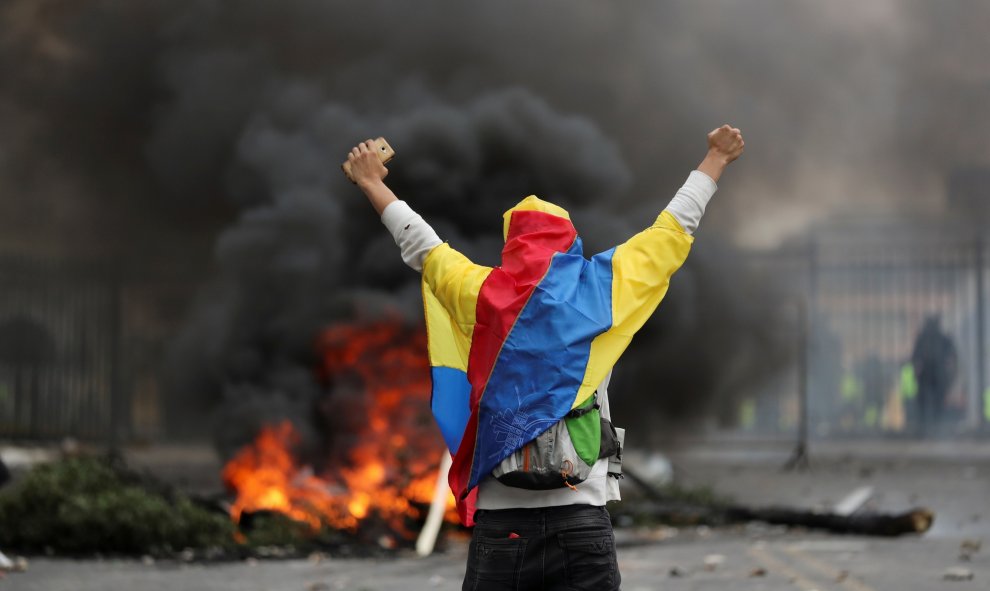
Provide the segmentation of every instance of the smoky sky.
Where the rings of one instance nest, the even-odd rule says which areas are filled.
[[[54,251],[139,252],[163,256],[183,245],[200,254],[248,199],[265,199],[264,191],[236,172],[238,144],[248,122],[296,83],[318,87],[329,99],[365,113],[401,106],[401,87],[417,79],[430,91],[456,102],[505,87],[525,87],[559,111],[587,118],[617,144],[634,180],[615,202],[625,206],[670,193],[703,152],[703,133],[725,120],[744,129],[749,147],[746,159],[725,179],[718,206],[706,217],[706,230],[753,244],[767,245],[803,229],[808,221],[857,205],[880,211],[940,211],[946,175],[959,165],[987,165],[988,42],[982,28],[990,9],[978,0],[937,4],[922,1],[830,2],[430,2],[407,6],[386,2],[287,1],[79,2],[42,0],[5,2],[0,30],[0,119],[4,132],[0,144],[3,243]]]
[[[785,362],[791,341],[777,330],[778,297],[740,272],[735,245],[772,246],[829,216],[848,213],[945,214],[945,180],[954,169],[989,165],[990,65],[985,30],[990,8],[984,2],[729,2],[340,2],[320,0],[160,1],[156,2],[10,0],[0,11],[0,244],[7,252],[110,259],[126,269],[181,269],[206,280],[175,345],[176,380],[184,395],[204,405],[252,400],[262,414],[301,414],[320,391],[307,377],[313,328],[353,315],[392,310],[413,322],[417,284],[363,198],[340,174],[338,164],[354,141],[385,134],[398,152],[388,180],[453,245],[484,264],[497,262],[502,211],[532,192],[569,208],[590,252],[610,247],[649,223],[704,154],[706,132],[725,121],[743,129],[748,151],[725,175],[700,229],[692,258],[672,284],[670,296],[635,344],[626,386],[656,392],[672,412],[685,405],[683,391],[707,402]]]

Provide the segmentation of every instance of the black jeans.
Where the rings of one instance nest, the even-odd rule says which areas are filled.
[[[514,590],[586,590],[605,591],[619,589],[621,579],[618,571],[613,532],[609,516],[604,507],[585,505],[571,505],[532,509],[478,510],[475,516],[476,523],[471,540],[462,591]]]

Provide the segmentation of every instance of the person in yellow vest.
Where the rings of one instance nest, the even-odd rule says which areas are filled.
[[[916,400],[918,388],[915,369],[912,363],[909,361],[900,366],[898,394],[903,412],[904,420],[903,430],[908,431],[917,430],[917,405]]]

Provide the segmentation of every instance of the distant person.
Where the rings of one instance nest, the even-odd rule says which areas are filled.
[[[917,401],[918,433],[926,435],[936,432],[941,428],[946,407],[948,393],[954,381],[957,370],[957,355],[955,346],[950,337],[941,330],[940,319],[937,315],[927,317],[916,339],[912,355],[912,364],[915,372],[917,384]]]
[[[874,353],[871,353],[857,365],[857,372],[862,388],[862,395],[860,412],[861,426],[867,430],[879,430],[882,426],[883,415],[888,395],[895,376],[889,364]]]
[[[566,210],[531,195],[503,215],[502,265],[494,268],[477,265],[445,243],[425,221],[383,183],[387,173],[370,140],[354,148],[349,157],[353,177],[395,239],[405,263],[423,274],[423,294],[434,388],[431,405],[454,460],[449,479],[463,523],[474,527],[463,589],[619,589],[620,582],[611,523],[604,504],[618,498],[618,478],[612,478],[617,443],[606,436],[610,428],[607,389],[613,365],[665,295],[671,275],[685,262],[697,227],[722,171],[744,151],[740,130],[725,125],[708,134],[708,155],[650,227],[614,248],[587,259]],[[577,455],[559,457],[565,437]],[[550,432],[555,443],[540,448]],[[467,195],[463,207],[473,207]]]
[[[904,423],[904,430],[908,430],[912,428],[917,428],[918,422],[918,408],[917,395],[918,391],[917,376],[912,362],[908,360],[901,365],[899,371],[899,376],[898,393],[903,411]]]

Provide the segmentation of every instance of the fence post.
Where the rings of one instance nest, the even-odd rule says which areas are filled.
[[[987,360],[986,356],[987,352],[986,310],[985,243],[983,235],[978,235],[976,239],[976,254],[975,258],[976,270],[976,316],[977,332],[976,336],[977,358],[977,382],[978,392],[977,401],[979,426],[978,431],[982,433],[990,433],[990,409],[986,408],[990,400],[990,386],[987,382],[986,369]]]
[[[798,297],[796,309],[798,376],[798,420],[797,439],[791,455],[782,468],[785,471],[810,469],[809,427],[810,419],[810,398],[812,357],[814,349],[812,345],[814,316],[816,313],[817,283],[818,285],[817,244],[813,236],[809,241],[807,254],[808,258],[808,291],[804,299]]]
[[[111,454],[119,454],[128,416],[125,406],[125,393],[123,389],[122,351],[121,346],[122,332],[123,297],[122,299],[123,283],[115,273],[111,273],[109,284],[111,294],[110,303],[110,423],[107,445]]]

